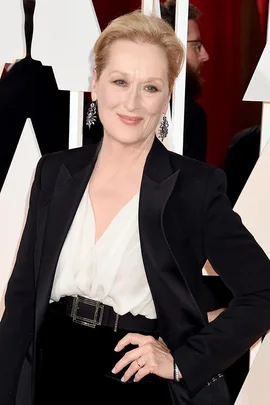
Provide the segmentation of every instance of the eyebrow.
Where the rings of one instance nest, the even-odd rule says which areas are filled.
[[[162,79],[158,77],[150,77],[146,78],[147,79],[143,81],[146,82],[144,83],[153,81],[157,80],[163,83],[164,83]],[[130,74],[117,70],[113,70],[115,71],[110,72],[110,76],[111,75],[115,73],[120,74],[126,77],[130,76],[128,75]]]

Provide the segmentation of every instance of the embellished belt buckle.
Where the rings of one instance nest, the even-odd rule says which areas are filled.
[[[97,325],[100,326],[102,321],[104,309],[104,305],[97,301],[82,297],[74,297],[73,303],[72,305],[71,316],[74,323],[80,324],[88,327],[95,328]],[[90,318],[83,317],[78,315],[78,312],[80,303],[95,307],[95,310],[94,315],[92,319]]]

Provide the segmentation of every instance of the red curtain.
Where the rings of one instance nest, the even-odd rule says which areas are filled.
[[[141,5],[141,0],[120,0],[116,1],[108,0],[93,0],[93,3],[101,29],[104,29],[111,20],[119,16],[127,13],[139,8]]]
[[[208,144],[207,161],[214,165],[222,167],[224,160],[228,144],[231,137],[237,128],[236,122],[239,111],[239,105],[241,101],[241,87],[240,82],[241,68],[240,63],[241,59],[240,55],[241,51],[241,0],[197,0],[193,0],[193,4],[199,8],[202,14],[199,23],[201,31],[202,40],[210,56],[210,59],[205,66],[202,74],[205,80],[203,95],[201,102],[205,109],[208,117]]]
[[[262,37],[262,41],[264,42],[266,37],[267,29],[268,14],[269,0],[257,0],[257,5],[259,13],[260,19],[260,24]]]

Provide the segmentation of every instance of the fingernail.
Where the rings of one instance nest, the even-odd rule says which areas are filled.
[[[119,350],[117,345],[114,349],[114,351],[118,351]]]
[[[116,370],[115,367],[110,371],[114,374],[116,374]]]
[[[121,379],[121,382],[125,382],[125,378],[124,375]]]

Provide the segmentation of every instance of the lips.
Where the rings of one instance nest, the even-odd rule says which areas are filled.
[[[127,125],[136,125],[140,123],[143,119],[143,118],[135,116],[128,116],[120,114],[118,114],[119,117],[121,121]]]

